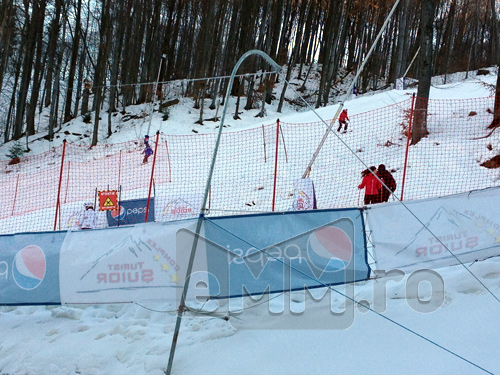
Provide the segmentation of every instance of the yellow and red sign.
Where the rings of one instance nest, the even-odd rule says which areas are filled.
[[[118,209],[118,202],[117,191],[115,190],[109,190],[107,191],[99,191],[99,210],[101,211],[114,210]]]

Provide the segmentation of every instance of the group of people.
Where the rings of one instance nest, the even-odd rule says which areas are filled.
[[[397,184],[393,176],[386,168],[384,164],[380,164],[378,167],[372,166],[362,172],[362,181],[358,188],[361,189],[365,188],[364,205],[387,202],[390,196],[396,189]],[[380,182],[382,181],[384,185]]]

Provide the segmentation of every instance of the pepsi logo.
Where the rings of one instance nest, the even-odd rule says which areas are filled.
[[[307,246],[307,254],[312,265],[322,271],[333,271],[345,268],[346,266],[351,260],[353,252],[353,247],[351,239],[342,229],[331,226],[327,226],[316,230],[309,236]]]
[[[116,220],[122,220],[124,219],[126,215],[126,211],[123,206],[119,206],[119,209],[117,209],[111,210],[111,217]]]
[[[25,247],[16,254],[12,267],[13,269],[13,279],[20,288],[26,290],[32,290],[38,287],[43,280],[46,272],[46,260],[45,255],[42,249],[35,245],[30,245]]]

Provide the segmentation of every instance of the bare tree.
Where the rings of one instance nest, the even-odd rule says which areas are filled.
[[[100,117],[100,108],[103,98],[103,94],[106,72],[106,66],[111,42],[112,26],[110,20],[110,9],[112,0],[103,0],[100,30],[100,38],[98,58],[96,66],[95,77],[95,93],[93,106],[95,113],[92,141],[91,145],[93,146],[97,145]]]
[[[492,15],[492,30],[493,38],[492,42],[494,47],[493,49],[495,52],[494,56],[496,60],[498,70],[497,74],[497,78],[495,94],[494,113],[494,118],[492,122],[489,127],[492,128],[500,127],[500,38],[498,35],[498,17],[496,11],[495,4],[495,0],[491,0]]]
[[[66,100],[64,112],[64,122],[70,121],[74,116],[71,112],[71,107],[73,96],[73,91],[74,81],[80,44],[79,45],[81,34],[81,16],[82,0],[78,0],[76,10],[75,25],[75,29],[72,40],[73,40],[71,59],[69,72],[68,75],[68,85],[66,96]]]
[[[437,4],[440,0],[422,0],[420,28],[420,47],[419,62],[417,99],[415,106],[412,137],[411,144],[416,144],[424,137],[428,134],[427,125],[427,119],[428,101],[431,84],[432,72],[433,50],[433,32],[434,16]]]

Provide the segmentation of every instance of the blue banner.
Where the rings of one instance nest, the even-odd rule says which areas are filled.
[[[115,226],[136,224],[145,222],[145,216],[147,208],[147,199],[143,198],[144,199],[125,200],[119,202],[119,209],[106,212],[109,227]],[[148,222],[154,222],[154,198],[150,199],[148,218]]]
[[[278,292],[321,287],[365,280],[369,277],[370,271],[367,260],[363,215],[359,209],[321,210],[268,214],[247,215],[213,218],[204,220],[204,232],[208,270],[218,282],[210,284],[210,294],[216,298],[236,297],[246,295],[261,295],[266,292]]]
[[[60,304],[59,271],[59,254],[66,232],[49,232],[45,233],[20,234],[4,236],[0,236],[0,305],[47,304]]]

